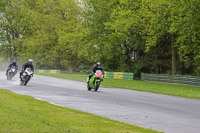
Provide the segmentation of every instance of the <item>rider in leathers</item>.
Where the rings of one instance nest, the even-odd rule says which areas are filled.
[[[101,65],[99,61],[98,63],[97,61],[96,66],[93,67],[91,72],[92,72],[89,76],[89,78],[88,83],[90,79],[94,74],[95,74],[97,70],[101,70],[104,76],[104,71],[102,66]]]
[[[7,72],[6,70],[6,75],[8,75],[8,71],[12,68],[10,67],[15,67],[16,68],[16,72],[14,73],[17,73],[18,67],[16,63],[16,60],[12,60],[14,61],[8,66]]]
[[[23,73],[26,69],[27,68],[31,68],[31,69],[33,72],[34,74],[34,67],[32,63],[33,63],[33,60],[31,59],[29,59],[28,62],[23,65],[22,70],[20,73],[20,77],[21,77]]]

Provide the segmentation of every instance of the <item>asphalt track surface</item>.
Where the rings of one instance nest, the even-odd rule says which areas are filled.
[[[98,92],[87,91],[86,83],[82,82],[54,78],[36,75],[30,81],[27,86],[20,86],[19,81],[18,75],[16,75],[12,81],[7,81],[4,73],[0,72],[0,88],[7,89],[17,93],[31,96],[37,99],[47,101],[53,104],[75,109],[101,116],[131,124],[164,132],[169,133],[200,133],[200,100],[183,98],[157,94],[114,88],[108,88],[100,87]]]

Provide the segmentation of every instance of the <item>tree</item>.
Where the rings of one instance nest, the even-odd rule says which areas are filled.
[[[19,4],[20,6],[20,1],[14,0],[4,0],[0,2],[0,34],[1,46],[0,44],[1,55],[8,59],[12,60],[16,55],[16,46],[14,42],[14,40],[19,39],[21,34],[20,23],[20,17],[21,17],[20,13],[20,9]]]
[[[177,39],[179,35],[177,33],[179,29],[177,26],[177,21],[178,15],[177,8],[178,2],[176,1],[172,1],[159,0],[155,1],[147,1],[148,5],[148,9],[145,12],[151,14],[151,16],[148,26],[146,27],[148,32],[148,36],[146,37],[147,41],[146,46],[148,47],[146,48],[153,47],[158,46],[158,47],[162,46],[169,45],[167,46],[171,48],[170,49],[168,48],[171,52],[171,70],[172,74],[176,74],[177,68],[177,58],[178,60],[177,51],[177,47],[175,46],[176,40]],[[165,51],[164,49],[161,51],[168,52],[170,51]],[[161,63],[160,61],[159,65]]]
[[[22,16],[20,20],[21,27],[23,30],[22,37],[14,42],[18,45],[17,50],[18,55],[22,60],[26,60],[29,58],[33,58],[38,67],[50,68],[59,69],[67,69],[72,72],[80,63],[80,59],[84,53],[84,48],[82,44],[79,39],[82,35],[81,17],[80,15],[81,9],[78,5],[74,0],[64,1],[66,0],[48,0],[48,3],[44,0],[33,1],[25,0],[21,3],[20,13]],[[83,49],[82,51],[79,49]]]
[[[192,1],[186,0],[182,0],[180,1],[179,1],[181,9],[180,7],[179,12],[179,35],[180,35],[177,41],[177,45],[179,45],[179,50],[180,60],[184,62],[185,62],[185,66],[191,74],[192,73],[195,73],[195,71],[197,75],[198,69],[198,68],[200,65],[200,46],[199,48],[200,40],[199,42],[200,34],[200,28],[199,23],[200,15],[199,10],[200,12],[200,1],[196,0],[190,0]]]

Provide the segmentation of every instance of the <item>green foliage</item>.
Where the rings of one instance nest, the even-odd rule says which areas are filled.
[[[138,17],[135,12],[134,14],[134,10],[139,10],[141,2],[122,1],[115,0],[109,1],[99,1],[87,0],[86,8],[88,5],[90,10],[86,10],[85,14],[86,18],[86,25],[88,29],[88,33],[87,35],[90,45],[95,46],[96,50],[98,53],[98,59],[105,63],[105,67],[111,70],[122,71],[133,71],[134,53],[144,49],[144,44],[141,38],[140,31],[141,26],[137,24],[141,23],[139,15]],[[139,44],[143,44],[142,46]]]
[[[200,52],[200,40],[199,42],[200,34],[200,28],[199,24],[200,14],[199,15],[200,8],[199,6],[200,2],[197,0],[188,1],[184,1],[182,0],[181,3],[181,7],[182,7],[179,11],[180,14],[179,17],[180,24],[180,28],[179,32],[180,36],[178,39],[177,43],[179,46],[179,53],[182,61],[184,61],[187,66],[191,68],[192,67],[194,66],[196,68],[200,66],[199,60]]]
[[[10,29],[15,29],[19,25],[23,32],[16,32],[20,35],[11,41],[17,46],[15,51],[19,59],[23,60],[27,60],[28,58],[32,58],[35,60],[36,66],[41,67],[49,68],[49,67],[53,68],[68,69],[72,71],[80,64],[81,60],[85,53],[85,46],[80,41],[81,36],[82,38],[83,32],[83,28],[81,24],[81,18],[80,13],[82,9],[78,5],[74,0],[64,1],[66,0],[48,0],[48,3],[44,0],[32,1],[27,0],[23,0],[16,2],[17,1],[8,0],[12,5],[16,3],[19,5],[14,6],[12,11],[10,8],[13,6],[8,5],[8,12],[10,12],[12,17],[13,12],[20,14],[19,21],[12,25],[17,26]],[[20,6],[19,11],[16,8],[16,6]]]
[[[0,56],[9,59],[17,58],[22,61],[33,58],[37,67],[48,69],[47,68],[68,70],[71,72],[75,70],[88,69],[97,61],[101,61],[106,70],[115,71],[121,71],[163,73],[169,73],[196,74],[200,65],[199,61],[200,51],[200,36],[199,15],[200,7],[199,9],[200,2],[197,0],[141,0],[134,1],[130,0],[85,0],[81,1],[71,0],[2,0],[0,3]]]
[[[110,20],[104,25],[106,25],[106,29],[109,29],[112,33],[110,36],[110,40],[114,45],[115,43],[115,47],[110,47],[114,50],[116,46],[117,47],[119,51],[118,57],[120,62],[119,61],[118,66],[120,67],[120,71],[126,70],[124,71],[132,71],[135,69],[133,64],[138,60],[140,59],[140,55],[141,51],[144,51],[145,45],[143,38],[142,40],[143,33],[142,35],[142,31],[144,28],[144,24],[142,20],[142,15],[140,11],[141,7],[141,1],[137,1],[135,2],[128,0],[126,1],[119,1],[117,5],[112,10]],[[112,56],[113,54],[116,51],[113,51]],[[115,42],[112,41],[115,40]]]
[[[20,16],[21,18],[19,3],[21,3],[15,0],[4,0],[0,2],[0,46],[1,56],[5,57],[6,59],[10,59],[10,60],[16,56],[16,46],[14,42],[16,39],[20,37],[20,33],[22,32],[20,28]]]
[[[26,53],[33,55],[34,53],[36,61],[38,60],[37,65],[45,67],[50,67],[64,69],[69,69],[72,71],[80,61],[80,57],[84,54],[84,51],[80,51],[79,49],[84,49],[79,39],[82,35],[82,28],[79,22],[80,21],[79,16],[80,9],[73,0],[69,1],[62,0],[56,1],[50,1],[47,3],[42,0],[36,2],[37,7],[33,10],[31,5],[25,8],[24,13],[27,17],[28,20],[25,20],[25,23],[29,23],[29,27],[31,27],[32,32],[31,36],[24,40],[24,45],[32,51]],[[25,54],[22,51],[21,53]]]

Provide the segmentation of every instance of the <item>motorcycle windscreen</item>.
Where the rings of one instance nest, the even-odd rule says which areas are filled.
[[[95,74],[97,77],[97,78],[101,78],[103,74],[101,70],[97,70]]]
[[[14,72],[15,71],[15,67],[11,67],[8,72]]]
[[[25,72],[26,74],[31,75],[33,73],[31,68],[26,68]]]

